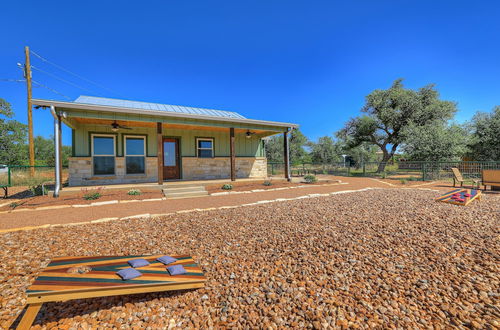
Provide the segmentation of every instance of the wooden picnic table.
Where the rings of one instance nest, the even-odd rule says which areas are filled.
[[[195,262],[191,256],[185,255],[171,256],[179,260],[169,265],[182,265],[187,270],[187,274],[171,276],[166,269],[167,266],[155,260],[164,255],[135,255],[133,256],[90,256],[60,257],[53,259],[34,281],[27,291],[27,309],[17,328],[22,329],[29,329],[43,303],[50,302],[66,301],[76,299],[166,291],[199,288],[203,287],[206,279],[201,269]],[[137,268],[143,275],[134,279],[124,281],[115,273],[121,269],[129,268],[128,260],[143,258],[150,262],[149,266]],[[89,266],[92,270],[83,274],[68,273],[69,268]]]

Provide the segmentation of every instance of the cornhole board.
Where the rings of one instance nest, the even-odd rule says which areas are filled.
[[[29,329],[43,303],[88,298],[156,292],[199,288],[203,287],[206,279],[201,269],[195,262],[191,256],[186,255],[172,256],[179,260],[169,265],[182,265],[187,270],[187,274],[171,276],[166,269],[167,266],[155,260],[164,255],[136,255],[134,256],[100,256],[60,257],[53,259],[34,281],[27,291],[27,309],[17,328],[18,329]],[[121,269],[129,268],[127,261],[143,257],[150,262],[150,266],[137,268],[143,275],[134,279],[124,281],[115,273]],[[68,268],[88,265],[93,270],[83,274],[68,273]]]
[[[481,200],[481,191],[474,189],[456,189],[445,194],[436,199],[437,201],[442,202],[458,205],[465,206],[471,202],[476,199]],[[454,196],[458,196],[461,200],[457,200]],[[465,196],[466,194],[471,196]]]

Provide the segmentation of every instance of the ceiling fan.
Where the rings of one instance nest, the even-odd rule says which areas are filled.
[[[117,131],[120,129],[132,129],[132,128],[122,125],[118,124],[117,121],[115,121],[111,124],[112,128],[112,131],[116,132]]]
[[[253,134],[256,134],[256,132],[252,132],[249,130],[247,130],[246,134],[246,138],[249,139],[250,139]]]

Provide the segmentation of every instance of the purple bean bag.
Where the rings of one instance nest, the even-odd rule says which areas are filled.
[[[135,268],[147,266],[150,264],[147,260],[140,258],[141,259],[136,259],[128,261],[128,263],[130,266]]]
[[[128,268],[120,270],[115,274],[119,275],[123,280],[128,280],[142,276],[142,273],[133,268]]]
[[[174,258],[169,256],[162,256],[162,257],[155,259],[158,261],[166,265],[173,263],[177,261],[178,260]]]
[[[182,265],[175,265],[167,267],[168,272],[173,276],[176,275],[182,275],[187,273],[187,272]]]

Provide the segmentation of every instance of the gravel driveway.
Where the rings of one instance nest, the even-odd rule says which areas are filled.
[[[35,327],[58,327],[80,325],[84,327],[201,327],[220,326],[253,327],[270,326],[274,327],[383,326],[393,325],[409,328],[448,324],[475,327],[498,327],[500,316],[499,302],[500,196],[486,195],[483,200],[466,207],[434,202],[439,192],[408,189],[383,189],[222,210],[181,214],[160,219],[136,220],[8,233],[0,236],[0,325],[6,325],[17,316],[25,302],[24,290],[53,255],[121,255],[154,253],[193,254],[208,276],[206,288],[194,291],[102,298],[45,304],[35,322]]]

